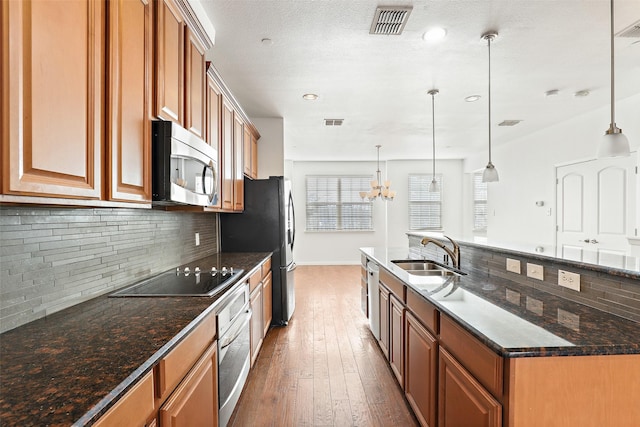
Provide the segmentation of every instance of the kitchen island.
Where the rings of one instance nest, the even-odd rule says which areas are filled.
[[[640,419],[640,324],[506,279],[485,274],[422,276],[410,274],[392,261],[415,258],[407,248],[361,248],[364,262],[372,262],[380,266],[380,344],[417,417],[423,425],[458,425],[527,426],[546,425],[638,425]]]
[[[246,280],[254,269],[270,257],[271,253],[221,253],[188,264],[193,269],[194,265],[222,267],[229,266],[244,270],[244,276],[214,297],[167,297],[111,298],[105,295],[11,330],[0,335],[0,425],[91,425],[148,374],[190,334],[215,312],[217,306],[236,285]]]

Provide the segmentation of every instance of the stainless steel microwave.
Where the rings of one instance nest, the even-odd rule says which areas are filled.
[[[174,205],[179,204],[201,206],[212,206],[217,203],[218,193],[217,183],[218,179],[218,150],[177,124],[169,121],[152,121],[152,199],[154,204],[165,205]]]

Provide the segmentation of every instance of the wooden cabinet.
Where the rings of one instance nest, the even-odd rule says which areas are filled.
[[[500,427],[502,423],[502,408],[500,404],[453,356],[444,349],[440,347],[439,366],[439,398],[439,427]]]
[[[262,284],[260,284],[250,293],[250,306],[252,311],[252,315],[250,323],[250,337],[251,359],[251,366],[253,366],[257,357],[263,341],[264,332],[263,323],[263,291]]]
[[[93,199],[102,198],[102,159],[104,126],[105,60],[105,2],[100,0],[46,1],[2,1],[2,12],[2,190],[3,194]]]
[[[437,382],[438,376],[437,366],[438,356],[438,345],[437,340],[420,322],[411,312],[407,311],[405,317],[405,395],[421,426],[435,427],[436,423]]]
[[[401,387],[404,387],[404,320],[405,308],[403,304],[392,294],[389,299],[389,360],[391,368],[395,375]]]
[[[94,424],[97,427],[117,427],[125,425],[136,427],[144,427],[149,419],[154,413],[155,406],[154,395],[154,382],[153,371],[150,371],[136,384],[111,408]]]
[[[158,418],[162,427],[218,426],[217,352],[217,342],[214,342],[199,360],[165,403],[159,410]]]
[[[205,138],[205,114],[207,110],[205,105],[206,83],[206,72],[205,47],[195,34],[187,27],[186,31],[185,58],[185,128],[197,136],[203,139]]]
[[[184,120],[184,53],[185,19],[175,0],[158,0],[156,27],[156,55],[155,90],[155,115],[159,118],[183,124]]]
[[[253,132],[250,133],[251,141],[251,176],[254,178],[258,178],[258,141],[259,137]]]
[[[263,320],[264,336],[266,336],[270,327],[272,319],[272,305],[273,297],[272,295],[273,291],[272,274],[269,270],[263,281]],[[270,266],[270,260],[269,263]]]
[[[244,131],[243,149],[244,153],[244,174],[248,177],[254,179],[258,179],[258,148],[257,144],[258,138],[254,129],[254,128],[245,122]]]
[[[216,178],[216,186],[218,193],[218,197],[216,201],[211,207],[218,210],[222,208],[222,201],[221,197],[222,189],[222,174],[223,176],[222,166],[222,93],[219,86],[209,74],[207,74],[206,109],[206,140],[208,144],[215,148],[217,152],[218,172]]]
[[[233,147],[233,210],[240,212],[244,210],[244,168],[243,153],[244,147],[243,143],[244,135],[244,122],[238,114],[234,114]]]
[[[390,322],[389,309],[389,304],[390,294],[388,289],[379,283],[379,302],[380,324],[380,335],[379,344],[383,353],[388,360],[389,358],[389,338],[390,334],[389,329]]]
[[[152,72],[152,2],[148,0],[117,0],[108,3],[109,26],[108,30],[109,44],[108,58],[107,143],[107,161],[106,198],[109,200],[143,202],[151,202],[151,109],[152,97],[150,79]]]
[[[234,140],[233,136],[234,128],[234,116],[233,107],[226,97],[222,97],[222,108],[221,133],[222,137],[220,173],[222,177],[220,191],[222,210],[233,210],[234,206]]]

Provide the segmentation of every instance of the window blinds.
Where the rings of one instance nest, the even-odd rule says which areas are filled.
[[[433,178],[433,174],[409,174],[408,178],[409,200],[409,230],[430,230],[442,228],[441,217],[441,202],[443,186],[441,174],[436,174],[435,178],[439,185],[439,192],[429,192],[428,189]]]
[[[306,227],[307,231],[368,230],[373,230],[372,211],[372,203],[367,200],[363,201],[360,197],[359,192],[368,190],[373,176],[355,175],[308,175],[306,179]]]

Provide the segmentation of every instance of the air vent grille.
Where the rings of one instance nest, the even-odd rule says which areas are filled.
[[[342,126],[344,119],[324,119],[324,122],[325,126]]]
[[[402,33],[408,18],[412,10],[412,6],[398,6],[384,7],[377,7],[370,30],[370,34],[381,35],[398,35]]]
[[[640,20],[639,20],[622,30],[616,34],[617,37],[630,38],[640,38]]]
[[[498,126],[514,126],[520,123],[523,120],[505,120],[498,124]]]

